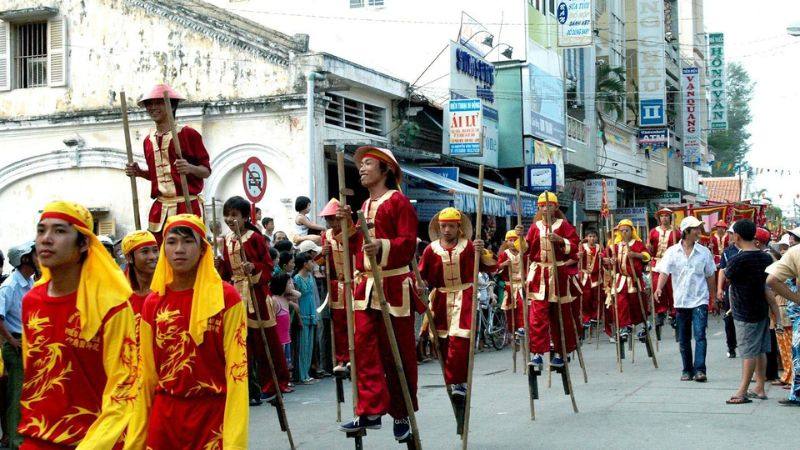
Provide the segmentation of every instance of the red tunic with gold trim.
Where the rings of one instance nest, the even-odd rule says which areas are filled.
[[[331,253],[326,256],[325,263],[329,270],[330,279],[329,294],[329,303],[331,314],[337,363],[346,364],[349,360],[349,347],[347,327],[347,318],[345,306],[345,292],[344,273],[345,269],[344,248],[340,234],[334,237],[332,229],[328,229],[322,235],[322,245],[330,244]],[[349,267],[352,281],[352,261]]]
[[[411,396],[416,410],[417,373],[416,342],[412,304],[418,313],[423,312],[425,307],[419,299],[415,287],[414,274],[410,269],[415,253],[418,225],[416,212],[408,198],[398,191],[390,190],[379,198],[366,200],[362,208],[373,238],[381,247],[376,259],[382,270],[384,295],[389,307],[394,330]],[[359,231],[350,241],[355,259],[356,281],[354,289],[355,331],[355,352],[358,375],[358,404],[356,410],[357,415],[375,415],[389,413],[395,418],[403,418],[407,415],[380,309],[379,297],[373,292],[373,280],[368,259],[362,249],[363,237]]]
[[[241,236],[242,245],[233,233],[226,234],[224,242],[223,263],[221,267],[221,278],[232,283],[247,307],[248,336],[247,341],[248,357],[256,362],[258,381],[263,393],[274,394],[275,390],[261,333],[258,331],[259,323],[253,301],[257,302],[261,318],[261,325],[264,329],[279,385],[284,391],[289,387],[290,377],[283,349],[278,336],[276,327],[275,304],[269,293],[269,282],[272,276],[274,263],[270,257],[266,240],[261,233],[249,229]],[[253,272],[248,277],[245,273],[240,251],[240,245],[244,247],[246,260],[254,266]],[[252,299],[249,287],[251,283],[257,299]]]
[[[591,246],[587,243],[580,244],[582,256],[579,260],[580,278],[580,282],[582,289],[582,319],[584,324],[592,320],[597,320],[597,309],[600,297],[601,284],[600,275],[602,252],[602,247],[599,243]]]
[[[714,259],[717,266],[721,261],[722,255],[726,247],[728,247],[730,239],[727,233],[722,235],[721,237],[715,233],[711,235],[711,248]]]
[[[431,310],[434,316],[434,323],[445,368],[445,379],[447,384],[458,384],[467,382],[467,376],[469,349],[469,339],[472,321],[473,277],[475,250],[473,243],[466,238],[462,238],[451,248],[445,247],[440,240],[434,241],[426,247],[420,259],[419,269],[421,277],[431,289],[429,297]],[[496,265],[485,258],[481,258],[479,271],[492,273],[496,270]]]
[[[530,348],[533,353],[544,353],[549,351],[551,339],[554,344],[557,352],[563,355],[559,330],[558,311],[549,304],[558,302],[561,306],[566,347],[566,353],[573,351],[576,345],[575,334],[570,327],[577,328],[577,310],[569,304],[582,293],[574,273],[576,269],[567,265],[570,260],[576,260],[579,240],[575,229],[566,219],[554,219],[551,230],[547,230],[544,220],[538,221],[530,228],[526,237],[527,249],[526,258],[530,263],[527,279],[528,287],[528,300],[532,306],[529,311]],[[564,243],[554,244],[547,238],[548,231],[561,237]],[[551,268],[554,263],[557,268],[556,273],[552,275]],[[555,262],[550,259],[555,253]]]
[[[651,271],[650,269],[651,283],[653,287],[657,286],[659,277],[663,275],[652,269],[662,257],[667,248],[680,242],[680,233],[676,230],[669,228],[665,229],[661,225],[649,231],[647,251],[653,256],[650,262]],[[674,302],[671,281],[668,279],[660,299],[655,299],[655,308],[657,314],[663,314],[667,313],[674,314],[673,308]]]
[[[174,165],[176,155],[171,133],[160,134],[153,131],[143,141],[144,154],[147,165],[147,178],[151,183],[151,197],[155,200],[150,210],[148,231],[153,232],[160,245],[161,239],[161,231],[166,218],[174,215],[188,212],[185,206],[180,180],[180,175]],[[183,158],[191,164],[198,166],[203,166],[211,170],[208,152],[203,143],[202,136],[195,130],[188,126],[182,126],[178,131]],[[193,213],[201,217],[203,213],[202,204],[198,197],[203,189],[204,183],[203,179],[192,175],[186,175],[187,183],[192,204]]]
[[[21,398],[21,418],[18,429],[24,440],[21,449],[45,449],[72,448],[80,443],[84,448],[111,449],[123,433],[130,419],[136,391],[136,348],[133,312],[126,302],[112,309],[106,315],[96,335],[88,341],[80,337],[80,315],[76,306],[77,293],[61,297],[52,297],[47,294],[49,282],[32,289],[24,298],[22,314],[23,330],[23,361],[25,372]]]
[[[616,278],[613,288],[618,303],[619,327],[626,327],[645,322],[646,318],[641,311],[649,312],[649,298],[646,291],[639,293],[639,288],[644,289],[645,285],[643,277],[645,265],[651,259],[644,244],[639,240],[632,240],[627,243],[618,243],[606,250],[606,256],[612,258],[616,267]],[[613,305],[607,311],[607,323],[615,321]],[[629,252],[641,253],[645,256],[643,260],[628,257]],[[607,325],[606,330],[610,336],[611,330]]]
[[[498,270],[502,280],[505,282],[505,293],[503,301],[500,308],[505,311],[506,317],[507,330],[513,332],[515,328],[524,328],[522,298],[524,294],[522,278],[522,271],[520,270],[521,260],[519,256],[519,252],[515,252],[510,249],[506,249],[498,255],[497,266],[500,267],[504,262],[509,261],[509,265]],[[516,306],[512,302],[512,297],[516,303]],[[512,308],[513,310],[513,319],[512,316]]]
[[[168,287],[164,297],[153,293],[146,299],[143,310],[140,342],[142,388],[137,399],[137,410],[129,430],[129,448],[176,449],[198,450],[213,449],[245,449],[247,445],[248,389],[248,371],[246,343],[246,322],[245,307],[235,288],[223,282],[224,309],[209,319],[201,344],[197,345],[189,332],[189,319],[191,315],[193,290],[171,291]]]

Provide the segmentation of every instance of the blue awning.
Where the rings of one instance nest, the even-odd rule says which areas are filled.
[[[462,211],[468,213],[475,213],[477,201],[478,193],[477,189],[447,178],[426,170],[422,167],[404,163],[402,167],[403,173],[436,186],[438,190],[443,191],[453,196],[453,206]],[[498,216],[506,216],[506,201],[503,197],[483,191],[483,213],[487,215]]]
[[[484,179],[484,187],[503,197],[506,203],[506,215],[511,216],[515,216],[517,211],[516,192],[516,188],[510,187],[494,181]],[[522,215],[525,217],[533,217],[537,209],[537,196],[524,191],[520,191],[520,198],[522,205]],[[475,184],[479,184],[479,178],[465,174],[459,174],[459,178]]]

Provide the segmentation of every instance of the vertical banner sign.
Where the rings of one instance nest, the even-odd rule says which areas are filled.
[[[699,110],[697,102],[699,85],[699,71],[698,67],[686,67],[682,69],[682,88],[684,99],[684,109],[683,113],[684,119],[684,150],[683,155],[684,163],[698,164],[701,159],[701,130],[698,122],[699,114]]]
[[[455,156],[478,156],[482,155],[481,146],[482,114],[481,99],[458,99],[460,100],[449,100],[449,145],[450,155]]]
[[[663,0],[637,0],[637,10],[638,42],[637,57],[639,100],[639,126],[644,127],[662,127],[667,125],[665,108],[666,102],[666,85],[664,11],[664,5]]]
[[[709,36],[709,53],[710,59],[708,65],[708,82],[710,87],[709,126],[710,130],[727,130],[728,126],[727,115],[726,83],[725,74],[724,45],[724,38],[723,33],[711,33]]]
[[[558,46],[564,48],[579,47],[583,47],[591,45],[593,41],[593,32],[592,19],[594,15],[591,0],[563,0],[558,5],[557,9],[558,31]]]

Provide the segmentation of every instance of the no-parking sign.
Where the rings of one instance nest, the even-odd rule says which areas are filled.
[[[246,197],[254,204],[258,202],[264,197],[267,186],[267,175],[265,165],[256,157],[251,157],[246,162],[243,168],[242,179]]]

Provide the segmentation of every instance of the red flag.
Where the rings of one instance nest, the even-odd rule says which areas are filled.
[[[601,206],[600,213],[601,217],[605,218],[609,217],[610,213],[608,202],[607,188],[605,179],[601,180],[602,191]]]

